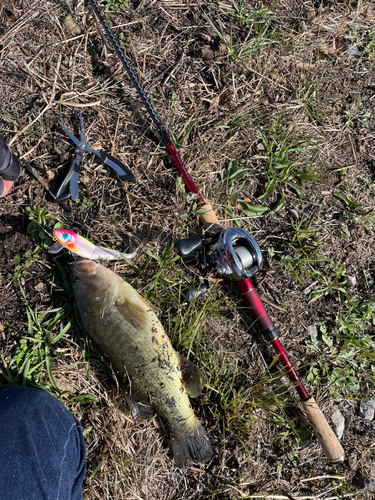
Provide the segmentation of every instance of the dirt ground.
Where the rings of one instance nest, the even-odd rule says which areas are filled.
[[[61,329],[72,319],[73,325],[55,347],[49,366],[57,388],[51,388],[81,421],[87,444],[87,470],[83,498],[129,499],[236,499],[245,498],[302,499],[370,498],[372,492],[369,484],[375,472],[375,423],[358,416],[358,401],[364,394],[332,392],[323,379],[315,385],[305,382],[329,420],[338,408],[346,420],[342,442],[349,458],[341,465],[328,464],[316,439],[310,434],[297,446],[293,418],[303,426],[297,410],[286,411],[289,423],[265,403],[274,386],[262,378],[273,356],[265,341],[251,329],[251,321],[243,307],[234,282],[221,280],[213,286],[207,304],[219,304],[220,315],[206,313],[199,340],[207,351],[227,359],[241,371],[243,386],[254,390],[250,432],[231,431],[225,408],[221,408],[220,419],[210,408],[215,398],[214,387],[192,404],[212,443],[215,458],[208,464],[179,471],[172,461],[167,432],[158,420],[135,425],[122,399],[124,387],[102,364],[73,319],[73,301],[64,284],[71,256],[67,252],[56,256],[35,247],[46,239],[39,225],[31,233],[29,224],[35,219],[50,232],[57,221],[97,244],[127,252],[144,242],[133,267],[123,263],[109,265],[155,304],[161,305],[160,318],[169,335],[174,316],[191,312],[178,295],[178,280],[200,280],[194,261],[160,262],[148,255],[162,256],[176,238],[197,234],[197,217],[193,214],[191,200],[178,188],[176,171],[122,65],[96,22],[89,3],[78,0],[59,1],[3,0],[0,7],[0,131],[18,156],[30,162],[38,177],[25,170],[15,188],[0,203],[0,346],[3,362],[16,382],[21,381],[22,339],[27,337],[27,309],[41,313],[64,307]],[[239,221],[258,243],[266,262],[253,281],[280,333],[283,345],[303,379],[318,356],[307,348],[308,326],[333,326],[343,304],[336,286],[343,268],[349,299],[368,295],[369,277],[375,272],[373,247],[375,152],[374,127],[375,71],[375,3],[363,1],[313,1],[281,0],[273,4],[261,1],[131,0],[122,11],[109,13],[113,29],[158,115],[179,145],[179,151],[202,196],[210,200],[224,229]],[[83,167],[80,177],[78,202],[56,203],[53,198],[70,165],[74,149],[57,122],[79,135],[78,110],[82,112],[89,144],[120,159],[135,175],[135,183],[123,183],[109,168],[97,163]],[[300,162],[287,182],[279,177],[270,196],[262,198],[272,178],[265,156],[276,149],[275,163]],[[328,292],[310,299],[317,281],[298,266],[318,270],[324,276],[339,276]],[[238,199],[268,208],[256,217],[248,216]],[[232,159],[244,173],[236,183],[224,175]],[[38,381],[48,385],[48,369],[43,364]],[[314,259],[321,244],[320,262],[307,262],[310,256]],[[258,12],[250,30],[248,21],[252,12]],[[155,273],[164,277],[158,289]],[[240,50],[251,44],[251,51]],[[308,245],[299,244],[308,237]]]

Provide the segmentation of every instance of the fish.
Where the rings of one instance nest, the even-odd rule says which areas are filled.
[[[210,460],[213,455],[211,444],[202,425],[196,418],[188,397],[199,397],[206,382],[203,372],[192,362],[175,351],[151,304],[144,299],[133,287],[117,274],[100,264],[88,259],[80,259],[70,264],[71,280],[80,321],[87,333],[103,356],[110,364],[113,370],[129,382],[129,393],[126,397],[132,415],[136,422],[152,416],[154,411],[167,423],[170,430],[171,445],[174,459],[178,467],[185,468],[192,462],[204,463]]]
[[[116,260],[131,259],[135,257],[141,245],[138,246],[132,253],[126,254],[119,251],[110,249],[103,247],[94,245],[92,242],[72,231],[65,229],[55,229],[52,234],[56,241],[48,250],[49,253],[55,254],[65,248],[72,253],[84,258],[95,260],[102,260],[106,261],[111,260]]]

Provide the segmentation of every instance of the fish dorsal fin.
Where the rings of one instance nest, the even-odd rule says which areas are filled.
[[[150,309],[157,314],[159,314],[160,310],[156,305],[152,304],[149,300],[144,298],[145,297],[142,297],[143,301],[150,307]]]
[[[192,398],[199,397],[206,383],[206,378],[203,372],[198,367],[185,357],[179,354],[179,359],[183,375],[183,383],[188,394]]]
[[[127,322],[129,323],[136,329],[140,328],[146,324],[149,319],[144,303],[144,299],[140,296],[136,296],[136,300],[131,300],[127,298],[124,298],[121,300],[116,301],[116,306]],[[141,302],[137,300],[141,298]],[[146,304],[148,309],[150,307]]]

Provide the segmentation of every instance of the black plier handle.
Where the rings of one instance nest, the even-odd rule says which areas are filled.
[[[108,166],[114,170],[119,176],[122,181],[133,181],[135,180],[134,176],[128,168],[121,162],[117,159],[103,151],[96,151],[87,144],[85,130],[83,122],[82,113],[80,112],[81,137],[79,139],[69,132],[61,122],[58,122],[64,131],[76,146],[75,155],[68,171],[63,181],[55,195],[53,196],[57,202],[64,201],[70,198],[74,201],[78,196],[78,180],[81,169],[81,164],[83,157],[87,154],[93,154],[98,157],[99,161],[103,164]],[[69,185],[70,192],[66,192]]]

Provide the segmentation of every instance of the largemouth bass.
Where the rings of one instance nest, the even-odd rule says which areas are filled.
[[[205,383],[205,378],[201,370],[174,350],[168,337],[150,304],[142,298],[134,288],[112,271],[93,261],[84,259],[71,264],[72,283],[77,307],[83,326],[98,348],[105,356],[119,375],[128,378],[131,392],[127,398],[133,416],[136,420],[143,415],[150,406],[168,423],[171,433],[172,450],[177,466],[186,467],[191,461],[206,462],[212,457],[212,449],[203,427],[197,419],[191,407],[188,396],[198,397]]]

